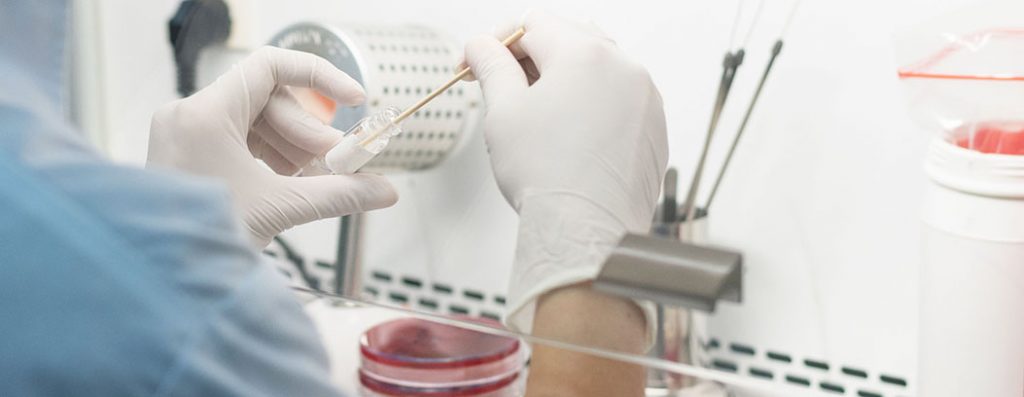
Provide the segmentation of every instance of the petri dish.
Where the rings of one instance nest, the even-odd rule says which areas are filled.
[[[405,318],[382,323],[366,331],[360,339],[361,363],[359,377],[365,396],[451,396],[509,397],[518,395],[526,356],[519,339],[485,333],[414,318]],[[490,326],[498,326],[497,321],[473,319],[471,321]]]

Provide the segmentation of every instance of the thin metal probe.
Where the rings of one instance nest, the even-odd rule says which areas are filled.
[[[359,143],[360,146],[365,146],[378,138],[380,134],[408,118],[444,92],[458,82],[462,80],[471,73],[471,69],[467,66],[460,71],[448,81],[433,91],[405,110],[388,123],[385,127],[371,134]],[[525,33],[525,29],[521,27],[502,41],[503,46],[508,47],[520,39]]]
[[[712,118],[697,167],[691,182],[687,197],[680,212],[685,215],[685,219],[691,226],[697,212],[696,197],[698,193],[707,159],[707,155],[712,142],[719,119],[723,110],[735,76],[744,59],[744,48],[750,39],[762,13],[764,1],[760,0],[758,4],[749,27],[744,36],[743,40],[736,51],[727,55],[723,65],[723,75],[720,85],[715,107],[713,111]],[[731,50],[742,13],[742,2],[740,0],[734,22],[729,44]]]
[[[742,16],[743,4],[744,0],[737,0],[737,4],[733,22],[730,31],[729,39],[727,44],[727,48],[731,51],[734,46],[734,42],[738,31],[739,22]]]
[[[756,90],[749,104],[741,124],[735,136],[714,184],[711,192],[704,208],[706,212],[710,207],[727,170],[735,151],[748,123],[750,117],[776,59],[779,55],[783,46],[784,39],[803,0],[796,0],[791,9],[784,24],[781,32],[772,49],[772,53],[759,82]]]
[[[755,13],[749,27],[741,44],[740,48],[745,48],[749,43],[751,39],[753,31],[755,31],[755,27],[756,28],[763,11],[765,0],[759,0]]]
[[[696,197],[709,149],[716,129],[736,72],[744,57],[744,50],[741,48],[732,53],[732,49],[742,14],[743,0],[737,0],[737,7],[729,38],[727,52],[724,57],[722,73],[717,93],[703,147],[685,199],[679,212],[684,215],[686,220],[693,220],[696,212]]]
[[[707,212],[714,199],[740,140],[750,119],[753,110],[760,96],[767,79],[772,69],[776,59],[781,51],[784,42],[780,39],[774,43],[771,55],[759,82],[755,92],[747,108],[740,126],[732,142],[723,164],[718,174],[711,191],[707,202],[704,207]]]
[[[802,2],[802,0],[796,0],[788,15],[782,31],[780,34],[780,40],[786,36],[794,18],[794,17]]]
[[[733,53],[727,53],[723,61],[723,71],[710,123],[706,135],[700,158],[699,159],[681,212],[686,216],[685,220],[691,225],[696,213],[696,197],[700,184],[707,157],[712,140],[723,110],[736,73],[743,60],[745,52],[741,49]]]
[[[664,199],[662,207],[661,222],[665,224],[672,224],[678,220],[677,184],[678,182],[678,171],[674,168],[669,168],[666,172],[663,185]]]

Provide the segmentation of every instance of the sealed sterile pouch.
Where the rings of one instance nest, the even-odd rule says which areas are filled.
[[[898,75],[905,89],[912,115],[924,126],[959,146],[985,153],[1024,155],[1024,6],[1016,2],[986,4],[933,21],[899,37],[897,47],[901,65],[898,69]]]

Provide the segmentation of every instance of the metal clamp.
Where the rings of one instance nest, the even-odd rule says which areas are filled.
[[[726,249],[689,243],[655,236],[627,234],[620,242],[606,261],[593,286],[598,290],[630,298],[648,300],[672,306],[681,306],[713,313],[718,300],[742,302],[742,253]]]

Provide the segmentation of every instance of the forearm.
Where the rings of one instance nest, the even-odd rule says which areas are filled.
[[[538,301],[532,331],[533,335],[562,342],[623,353],[642,354],[645,347],[646,327],[644,315],[640,308],[630,300],[606,295],[592,290],[588,283],[558,289],[543,295]],[[641,366],[546,346],[534,344],[527,390],[527,397],[604,396],[615,397],[644,396],[645,370]]]
[[[624,353],[642,354],[646,346],[647,326],[644,311],[631,300],[607,295],[592,290],[591,283],[607,256],[627,229],[622,223],[591,201],[571,195],[553,194],[526,199],[519,208],[520,220],[516,258],[510,292],[512,312],[507,320],[512,327],[539,337],[572,344]],[[643,395],[645,375],[642,367],[580,353],[535,344],[527,389],[528,397],[553,396],[623,397]]]
[[[480,82],[488,105],[484,126],[492,169],[502,193],[520,216],[518,243],[509,286],[507,324],[513,329],[566,342],[628,353],[642,353],[647,342],[646,311],[629,300],[600,295],[589,288],[604,262],[626,232],[648,232],[669,155],[662,100],[647,71],[628,58],[605,35],[543,12],[531,12],[521,20],[526,32],[511,51],[494,38],[478,37],[466,46],[466,62]],[[531,396],[642,396],[645,374],[642,368],[592,356],[535,345],[527,394]],[[588,61],[582,69],[580,59]]]

